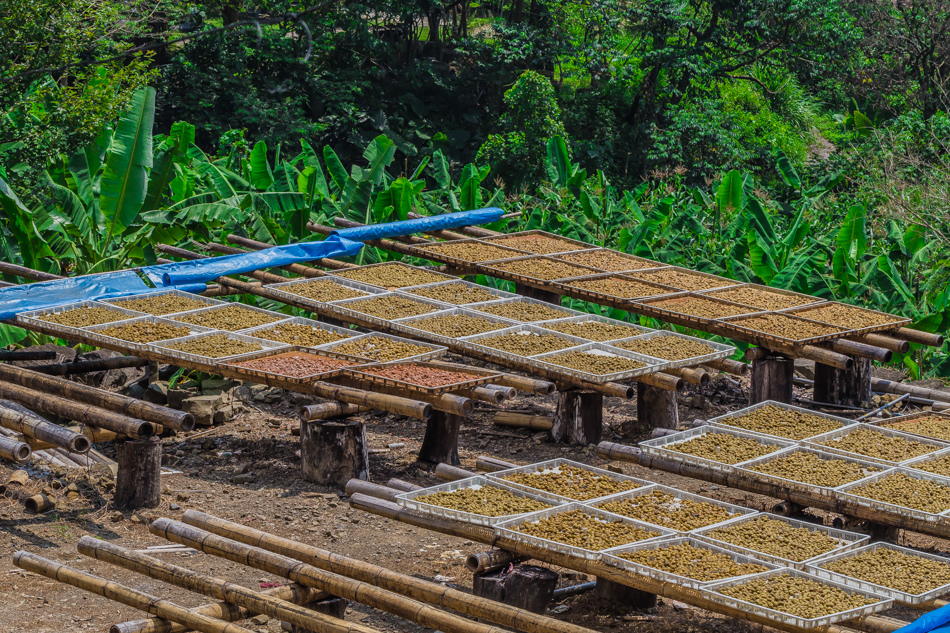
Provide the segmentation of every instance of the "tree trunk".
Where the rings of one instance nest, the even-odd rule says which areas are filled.
[[[473,576],[473,592],[476,596],[497,601],[536,613],[544,613],[550,603],[560,575],[552,570],[537,566],[520,564],[514,566],[509,573],[506,569]]]
[[[463,417],[436,411],[427,422],[426,430],[418,457],[418,461],[433,463],[446,463],[452,465],[459,465],[458,444],[460,429]]]
[[[225,26],[238,21],[241,4],[240,0],[228,0],[222,8],[223,25]]]
[[[440,43],[440,29],[441,17],[439,9],[435,8],[426,16],[429,29],[429,33],[427,41],[433,43]]]
[[[550,434],[552,441],[584,446],[597,443],[601,442],[603,421],[603,394],[596,392],[585,391],[574,389],[568,389],[557,392],[558,401]]]
[[[141,440],[125,440],[116,443],[117,476],[115,494],[113,504],[117,509],[155,508],[160,504],[161,488],[160,478],[162,445],[160,439],[155,436]]]
[[[361,420],[351,418],[341,421],[303,421],[300,425],[302,473],[306,480],[320,484],[343,488],[348,480],[355,478],[367,480],[369,467],[366,435],[364,425]]]
[[[646,433],[655,428],[677,429],[679,425],[678,405],[676,398],[676,392],[658,388],[638,381],[637,386],[637,432]]]
[[[854,357],[854,367],[850,370],[842,370],[816,362],[813,398],[818,402],[858,407],[868,404],[871,400],[871,360],[866,358]]]
[[[753,360],[752,367],[750,405],[769,400],[790,404],[792,400],[792,392],[794,368],[794,360],[782,357],[770,357],[760,360]]]

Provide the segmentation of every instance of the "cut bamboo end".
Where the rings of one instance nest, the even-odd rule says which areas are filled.
[[[682,378],[686,383],[699,386],[704,386],[708,385],[711,379],[709,375],[702,369],[690,368],[670,368],[663,371],[665,373]]]
[[[0,437],[0,457],[15,462],[23,462],[29,459],[32,452],[30,447],[27,443],[19,441],[6,437]]]
[[[476,473],[445,463],[441,463],[436,466],[435,474],[438,479],[445,481],[455,481],[468,478],[474,476]]]
[[[29,473],[25,470],[18,470],[13,472],[5,484],[8,487],[24,486],[29,480]]]
[[[346,484],[345,489],[345,493],[348,497],[358,493],[390,501],[394,501],[397,495],[403,491],[398,490],[382,485],[359,479],[350,479]]]
[[[942,347],[945,341],[945,337],[941,335],[921,331],[908,328],[901,328],[892,334],[897,338],[909,342],[934,347]]]
[[[876,333],[871,333],[858,337],[852,337],[850,340],[875,346],[890,350],[897,353],[904,354],[908,353],[910,348],[910,342]]]
[[[312,405],[305,405],[298,408],[298,412],[301,418],[306,421],[323,420],[360,414],[369,411],[367,408],[352,404],[340,402],[329,402]]]
[[[24,502],[24,506],[27,511],[36,514],[44,513],[55,508],[55,502],[46,495],[41,493],[27,498]]]
[[[705,364],[711,368],[722,372],[740,376],[747,376],[750,370],[749,364],[730,359],[720,359]]]
[[[483,472],[496,472],[512,468],[516,468],[517,464],[510,463],[490,456],[479,456],[476,460],[476,470]]]
[[[669,391],[675,391],[681,389],[685,383],[684,379],[667,373],[660,372],[637,377],[636,381],[661,389]],[[635,391],[635,387],[630,387],[631,391],[630,399]]]
[[[831,349],[840,353],[869,359],[883,363],[887,363],[891,361],[893,354],[891,350],[861,342],[842,339],[831,341],[830,345]]]
[[[514,563],[519,562],[520,558],[504,550],[492,550],[488,551],[471,554],[466,558],[465,567],[475,574],[483,574],[500,569]]]

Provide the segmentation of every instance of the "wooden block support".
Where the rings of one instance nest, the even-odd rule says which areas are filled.
[[[343,620],[345,613],[350,601],[337,597],[331,597],[329,598],[307,604],[306,608]],[[286,622],[281,622],[281,626],[282,630],[292,633],[311,633],[309,630]]]
[[[418,460],[422,462],[435,463],[444,463],[454,465],[460,465],[458,449],[459,434],[463,417],[456,415],[448,414],[437,410],[426,423],[426,429],[419,455]]]
[[[475,575],[473,579],[473,592],[475,596],[497,601],[536,613],[544,613],[550,603],[559,579],[559,574],[549,569],[532,565],[519,564],[512,567],[510,571],[506,569]]]
[[[520,295],[555,305],[561,306],[562,295],[555,292],[541,289],[521,284],[515,283],[515,292]]]
[[[301,440],[301,463],[303,477],[307,480],[315,483],[343,488],[350,479],[368,480],[369,463],[365,427],[363,421],[353,418],[342,420],[318,421],[303,421],[300,426]]]
[[[637,386],[637,432],[644,433],[655,428],[677,429],[679,425],[679,416],[676,392],[657,388],[638,381]]]
[[[601,578],[597,578],[595,590],[595,596],[602,600],[608,601],[624,608],[645,609],[655,607],[657,603],[657,595],[646,592]]]
[[[794,359],[778,356],[769,356],[752,361],[752,371],[750,405],[769,400],[790,404],[792,402],[793,390]]]
[[[152,508],[157,507],[161,500],[161,464],[162,442],[157,436],[145,439],[120,441],[116,443],[117,476],[115,494],[113,503],[116,508],[123,509]]]
[[[818,402],[858,407],[866,405],[871,402],[871,359],[854,356],[854,367],[849,370],[844,370],[817,363],[815,367],[815,374],[813,399]]]
[[[602,438],[603,417],[603,394],[598,392],[586,391],[575,389],[558,390],[557,397],[557,404],[550,435],[552,441],[576,445],[598,444]]]

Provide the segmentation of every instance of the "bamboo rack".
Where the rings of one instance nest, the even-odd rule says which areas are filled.
[[[273,245],[253,240],[248,238],[233,234],[229,234],[226,241],[257,251],[272,247]],[[324,258],[312,261],[312,263],[319,266],[333,270],[337,270],[354,267],[358,265],[337,260]]]

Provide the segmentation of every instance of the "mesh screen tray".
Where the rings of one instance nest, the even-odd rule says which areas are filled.
[[[439,357],[447,351],[446,347],[420,341],[412,340],[377,332],[359,335],[346,340],[328,344],[320,347],[320,349],[333,352],[337,354],[344,354],[350,357],[368,362],[380,362],[380,360],[366,356],[352,355],[340,350],[340,346],[358,342],[365,344],[372,343],[374,339],[383,339],[412,345],[423,350],[410,356],[392,360],[401,362],[430,360]]]
[[[505,485],[482,476],[477,476],[461,480],[414,491],[402,493],[396,496],[397,504],[407,509],[430,515],[479,525],[492,526],[498,523],[519,518],[530,513],[521,513],[498,516],[492,516],[452,509],[425,502],[418,498],[441,492],[451,493],[458,490],[476,487],[488,487],[495,488],[509,492],[517,497],[541,502],[553,507],[561,506],[566,502],[556,497],[539,491],[529,492],[510,486]]]
[[[897,438],[919,443],[933,448],[926,455],[950,447],[950,444],[927,438],[907,434],[883,427],[859,423],[830,432],[809,438],[802,444],[822,451],[844,455],[879,463],[886,466],[897,466],[897,463],[855,452],[845,450],[826,443],[843,437],[858,430],[868,430],[878,433],[883,437]],[[904,461],[909,461],[915,457]]]
[[[751,576],[709,584],[700,589],[702,596],[719,604],[790,626],[805,630],[817,628],[883,611],[891,606],[894,600],[875,593],[862,591],[849,586],[833,582],[796,570],[778,569]],[[770,578],[783,575],[805,578],[840,589],[850,594],[858,594],[875,601],[865,606],[812,618],[806,618],[778,611],[720,593],[721,589],[742,584],[758,578]]]
[[[118,322],[110,323],[84,328],[82,331],[86,339],[100,346],[117,351],[128,351],[139,352],[147,350],[151,342],[136,342],[107,335],[103,332],[109,329],[142,323],[164,324],[189,331],[184,336],[188,336],[215,331],[211,328],[178,322],[163,318],[149,315]]]
[[[331,275],[321,277],[301,279],[274,284],[267,285],[266,289],[291,305],[296,304],[314,308],[318,310],[326,307],[329,302],[306,296],[295,292],[301,286],[317,282],[321,284],[334,284],[361,294],[353,298],[367,298],[372,295],[384,294],[386,291],[378,287]]]
[[[367,365],[343,369],[343,373],[358,380],[377,384],[398,389],[434,395],[467,389],[495,382],[502,377],[501,373],[480,369],[461,366],[456,369],[444,365],[412,361],[396,361],[391,363]],[[416,367],[436,369],[464,374],[471,377],[459,382],[431,387],[407,381],[392,378],[373,373],[370,369],[378,367],[392,367],[398,365],[407,365]]]
[[[600,343],[588,343],[577,347],[532,356],[529,360],[531,364],[535,363],[551,371],[561,373],[585,381],[597,384],[630,379],[647,374],[653,374],[669,367],[671,363],[660,359],[632,352]],[[641,368],[623,370],[605,374],[592,373],[564,366],[557,363],[557,359],[561,354],[582,353],[607,357],[617,357],[644,364]]]
[[[596,341],[592,339],[581,338],[593,342],[610,343],[614,341],[630,338],[644,334],[656,331],[637,324],[625,322],[594,314],[583,314],[583,315],[533,323],[537,327],[551,330],[557,333],[563,333],[554,328],[564,324],[594,322],[598,322],[630,329],[631,333],[624,333],[618,337],[605,340]]]
[[[540,492],[567,502],[584,502],[586,505],[617,493],[611,493],[588,499],[575,499],[555,493],[543,491],[525,484],[509,481],[505,477],[517,474],[529,474],[549,472],[555,473],[560,471],[560,467],[567,466],[585,470],[616,481],[627,482],[633,486],[632,490],[655,486],[652,482],[609,471],[562,458],[558,458],[520,467],[490,473],[486,475],[489,479],[500,482],[505,485],[536,493]]]
[[[730,464],[713,460],[709,458],[696,456],[670,449],[670,446],[709,434],[724,434],[756,441],[767,446],[774,446],[775,452],[797,445],[793,442],[763,435],[726,427],[721,427],[707,424],[696,428],[662,437],[641,442],[638,445],[642,452],[673,461],[690,464],[725,473],[733,473],[742,462]]]
[[[766,433],[761,431],[745,429],[729,423],[731,419],[744,416],[750,413],[769,406],[789,411],[793,411],[825,419],[838,425],[840,429],[854,426],[856,421],[806,409],[777,401],[767,400],[745,408],[720,416],[710,419],[709,423],[724,427],[728,427],[760,435],[764,435],[790,441],[799,441],[792,438]]]
[[[396,290],[397,293],[404,294],[414,297],[421,297],[442,302],[448,305],[459,307],[464,306],[471,306],[504,299],[517,298],[517,294],[458,279],[403,288]],[[439,299],[433,299],[424,293],[429,290],[438,289],[445,286],[463,286],[467,288],[476,289],[490,294],[493,298],[480,301],[461,303]]]
[[[622,345],[626,343],[633,343],[641,341],[648,341],[660,337],[670,337],[699,342],[711,348],[709,353],[684,359],[677,360],[662,358],[661,354],[654,357],[665,361],[670,368],[681,367],[690,367],[711,362],[720,359],[730,357],[737,349],[728,345],[669,331],[656,331],[633,337],[612,341],[608,344],[619,349],[625,349]]]
[[[273,380],[288,384],[304,385],[319,380],[324,380],[341,375],[349,367],[358,366],[360,362],[346,356],[330,352],[297,346],[289,346],[245,354],[221,365],[219,369],[226,370],[236,377],[254,382],[260,382],[268,385]],[[253,368],[236,364],[254,360],[264,359],[286,354],[294,354],[306,357],[333,359],[347,363],[342,366],[314,372],[303,376],[283,374],[278,371]]]
[[[846,462],[860,466],[863,473],[862,478],[887,468],[882,464],[841,454],[821,451],[805,446],[795,446],[761,458],[745,462],[738,470],[751,479],[779,486],[791,491],[798,491],[824,497],[835,497],[835,486],[825,486],[801,481],[759,471],[755,469],[769,462],[799,453],[806,453],[814,455],[823,460],[833,460]]]
[[[109,299],[99,300],[102,303],[106,303],[122,309],[129,309],[122,306],[123,302],[133,301],[137,299],[145,299],[164,296],[172,296],[183,297],[203,303],[207,307],[224,304],[228,302],[175,289],[169,289],[161,291]],[[192,309],[160,314],[151,313],[155,316],[165,317],[182,312],[201,308],[190,308]]]
[[[104,308],[115,312],[118,318],[109,324],[114,324],[120,321],[142,316],[148,316],[143,313],[121,308],[108,304],[95,301],[84,301],[65,305],[19,313],[15,318],[18,323],[40,329],[46,332],[51,332],[55,335],[64,335],[77,334],[83,332],[84,328],[80,326],[71,326],[63,325],[44,320],[43,316],[60,313],[79,308]]]
[[[284,344],[234,333],[221,331],[211,331],[205,333],[157,342],[149,344],[148,349],[153,352],[162,354],[175,361],[179,361],[186,366],[190,365],[204,367],[209,367],[213,370],[216,366],[235,359],[264,350],[289,347]],[[221,357],[211,357],[175,350],[170,346],[182,343],[187,343],[205,337],[219,335],[224,335],[233,340],[259,345],[262,349]]]
[[[903,474],[916,479],[925,480],[946,486],[950,486],[950,478],[941,477],[927,472],[906,468],[893,468],[852,483],[836,488],[837,496],[840,500],[894,515],[912,518],[934,523],[946,523],[950,514],[950,502],[945,510],[935,513],[929,512],[861,496],[857,489],[868,484],[876,482],[895,474]]]
[[[316,349],[342,342],[347,339],[351,339],[361,334],[356,330],[332,325],[301,317],[295,317],[276,323],[267,324],[239,331],[240,334],[264,339],[300,347],[308,347]],[[316,330],[321,330],[335,334],[343,338],[336,341],[331,341],[313,346],[309,346],[298,343],[283,341],[277,341],[263,334],[269,330],[286,326],[299,325],[308,326]]]
[[[391,323],[392,328],[398,332],[422,339],[431,340],[450,345],[454,345],[458,342],[458,338],[425,330],[416,326],[421,322],[439,317],[464,316],[483,319],[498,326],[494,329],[488,331],[492,333],[517,325],[515,322],[462,308],[454,308],[449,310],[444,310],[428,314],[404,318],[396,320]]]

